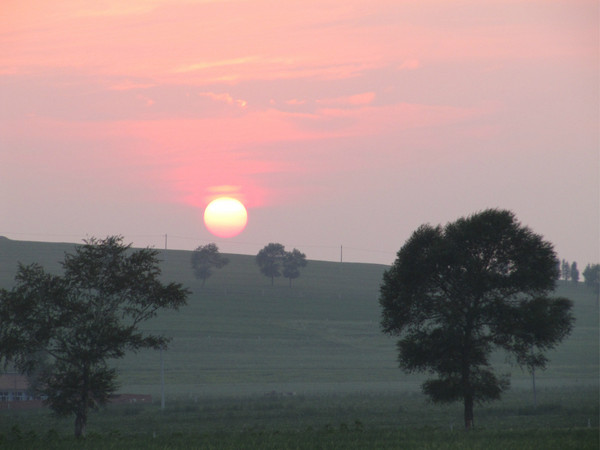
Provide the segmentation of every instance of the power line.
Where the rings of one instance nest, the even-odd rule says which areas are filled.
[[[343,247],[348,251],[374,254],[395,256],[397,252],[378,249],[356,247],[343,245],[343,246],[325,244],[313,244],[309,243],[299,244],[297,243],[289,246],[302,249],[340,250],[340,256],[339,260],[343,261]],[[168,238],[185,241],[208,242],[209,240],[191,236],[186,236],[175,234],[156,233],[156,234],[145,233],[141,234],[136,233],[130,234],[121,234],[127,240],[133,240],[141,238],[150,238],[155,240],[164,239],[164,248],[167,250]],[[7,231],[0,231],[0,235],[5,235],[26,236],[42,238],[76,238],[81,242],[81,235],[62,233],[31,233]],[[265,244],[263,243],[237,240],[222,240],[216,239],[211,241],[223,245],[248,246],[259,247]]]

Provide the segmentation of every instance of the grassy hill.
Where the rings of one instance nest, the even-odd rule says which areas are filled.
[[[226,255],[231,262],[207,280],[205,287],[193,277],[190,265],[191,251],[168,250],[160,255],[165,280],[181,282],[192,290],[188,306],[175,313],[165,313],[146,325],[147,329],[164,332],[173,337],[169,350],[163,353],[167,395],[172,396],[277,392],[350,392],[416,390],[423,377],[403,374],[396,366],[395,340],[381,334],[379,328],[378,289],[385,266],[369,264],[311,261],[290,289],[285,279],[277,279],[273,288],[269,279],[260,274],[251,255]],[[564,283],[559,285],[557,294],[571,298],[575,303],[576,326],[572,335],[555,351],[550,354],[551,361],[547,370],[536,375],[539,387],[579,386],[598,385],[599,364],[598,323],[598,300],[581,284]],[[9,288],[12,284],[18,261],[25,263],[38,262],[51,272],[59,272],[64,252],[72,250],[73,244],[26,242],[0,238],[0,287]],[[157,394],[160,389],[160,352],[145,351],[116,362],[124,391]],[[502,372],[511,372],[514,387],[530,387],[530,375],[506,363],[502,355],[497,355],[496,364]]]

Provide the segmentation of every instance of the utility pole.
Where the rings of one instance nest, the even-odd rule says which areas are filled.
[[[160,352],[160,363],[161,385],[161,410],[164,410],[165,406],[165,392],[164,371],[163,345],[162,347],[161,345]],[[165,250],[167,250],[167,234],[165,234]]]
[[[340,245],[340,264],[339,269],[340,283],[342,283],[343,273],[343,247],[344,246]],[[339,289],[338,294],[339,299],[343,298],[342,297],[341,286],[341,284],[338,289]]]
[[[161,376],[161,410],[165,410],[165,399],[164,378],[164,364],[163,353],[163,349],[161,346],[160,352],[160,356]]]

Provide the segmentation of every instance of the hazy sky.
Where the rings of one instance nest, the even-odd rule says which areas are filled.
[[[163,247],[166,233],[169,248],[189,249],[215,241],[223,252],[254,254],[270,241],[306,252],[308,259],[339,260],[342,245],[344,261],[392,263],[398,250],[418,225],[445,223],[489,207],[512,209],[523,223],[553,242],[559,257],[585,264],[599,261],[599,45],[597,0],[127,0],[2,0],[0,12],[0,235],[22,240],[81,242],[84,237],[120,234],[135,245]],[[213,237],[202,224],[203,207],[218,194],[228,194],[245,202],[250,217],[246,230],[233,239]]]

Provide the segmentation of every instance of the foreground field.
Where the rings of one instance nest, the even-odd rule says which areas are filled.
[[[283,450],[288,449],[303,450],[328,449],[332,450],[395,449],[438,449],[463,450],[474,449],[497,450],[596,450],[598,446],[597,430],[580,429],[558,430],[511,430],[503,432],[483,430],[466,433],[422,429],[420,430],[379,430],[361,431],[331,430],[269,433],[251,431],[234,434],[175,434],[168,436],[152,438],[114,435],[104,436],[95,436],[82,441],[52,435],[41,438],[29,436],[19,440],[3,441],[3,448],[10,449],[94,449],[163,450],[172,449],[235,450],[248,449]]]
[[[0,411],[0,448],[75,448],[90,449],[103,448],[176,449],[193,448],[238,449],[242,448],[287,449],[364,449],[368,448],[495,449],[598,449],[598,391],[594,389],[544,389],[540,394],[543,399],[536,408],[531,407],[524,392],[512,391],[503,400],[476,408],[476,431],[467,433],[462,430],[460,418],[460,404],[441,407],[428,404],[418,393],[291,396],[282,395],[202,398],[170,403],[164,411],[157,405],[112,406],[91,416],[87,439],[83,443],[72,439],[72,420],[54,418],[45,410],[14,412]]]

